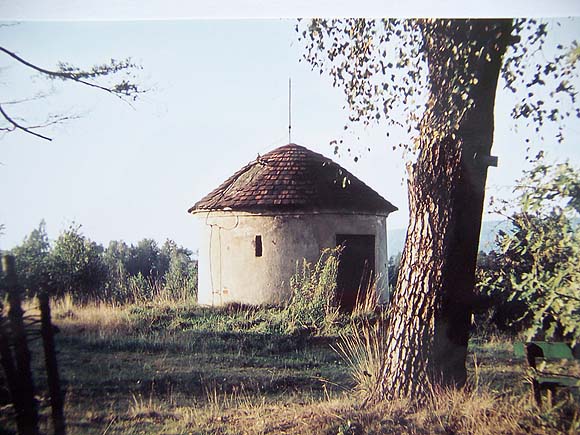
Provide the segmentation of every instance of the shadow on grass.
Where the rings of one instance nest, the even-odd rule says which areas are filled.
[[[349,382],[342,360],[330,347],[337,339],[325,337],[299,336],[242,332],[157,331],[137,336],[99,337],[89,333],[80,334],[65,330],[58,339],[63,376],[67,387],[77,397],[104,399],[111,400],[139,395],[145,396],[153,394],[165,397],[169,395],[207,398],[209,393],[230,394],[242,391],[249,395],[272,396],[294,394],[320,397],[330,391],[343,388],[338,386]]]
[[[306,335],[292,335],[244,332],[175,331],[154,331],[147,334],[139,334],[132,336],[120,336],[101,337],[91,334],[74,334],[66,333],[59,337],[59,342],[64,346],[80,346],[93,351],[156,352],[243,352],[250,355],[265,355],[294,353],[308,349],[327,349],[339,339],[335,337],[322,337]]]

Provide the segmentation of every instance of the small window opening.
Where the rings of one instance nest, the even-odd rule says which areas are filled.
[[[261,257],[262,255],[262,240],[261,235],[256,235],[255,238],[255,256],[257,257]]]

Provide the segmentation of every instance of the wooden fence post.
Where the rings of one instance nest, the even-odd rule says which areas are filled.
[[[31,371],[31,356],[28,348],[21,301],[20,289],[16,278],[14,257],[10,255],[3,255],[2,260],[2,269],[4,273],[4,282],[8,297],[9,309],[8,314],[14,350],[15,370],[14,391],[11,391],[12,398],[16,414],[16,421],[19,435],[38,435],[38,414],[37,403],[34,397],[34,386]]]
[[[54,435],[65,435],[65,423],[63,397],[60,387],[60,382],[54,340],[54,330],[52,325],[49,299],[48,292],[41,288],[38,297],[41,314],[41,331],[43,342],[45,362],[49,392],[51,401],[51,408],[54,431]]]
[[[16,368],[14,363],[12,351],[10,347],[10,342],[11,342],[7,326],[7,319],[3,316],[4,306],[0,299],[0,363],[4,371],[6,382],[12,399],[18,388],[17,383],[17,377]]]

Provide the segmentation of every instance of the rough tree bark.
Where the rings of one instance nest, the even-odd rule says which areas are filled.
[[[429,64],[430,100],[422,121],[418,160],[409,171],[409,191],[410,221],[397,284],[390,303],[385,363],[381,388],[382,398],[409,397],[421,400],[428,394],[433,383],[462,385],[466,378],[466,356],[473,297],[474,277],[488,163],[493,138],[495,94],[503,55],[510,42],[512,20],[458,20],[425,32],[425,48]],[[439,136],[437,127],[449,113],[447,93],[452,91],[445,81],[457,74],[465,74],[465,70],[473,72],[476,84],[468,95],[474,101],[459,117],[451,132]],[[453,45],[471,47],[464,64],[445,61],[445,56],[451,55]]]

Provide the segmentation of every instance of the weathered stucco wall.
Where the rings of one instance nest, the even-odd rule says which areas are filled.
[[[213,211],[196,213],[202,239],[199,254],[199,271],[198,300],[201,305],[220,305],[230,302],[257,304],[278,303],[288,299],[290,277],[294,274],[297,260],[304,258],[311,262],[317,261],[322,248],[336,247],[336,234],[366,234],[375,236],[375,271],[379,277],[378,290],[385,301],[387,297],[387,261],[386,216],[327,213],[295,215],[291,214],[273,215]],[[256,257],[255,240],[258,234],[262,238],[262,256]]]

